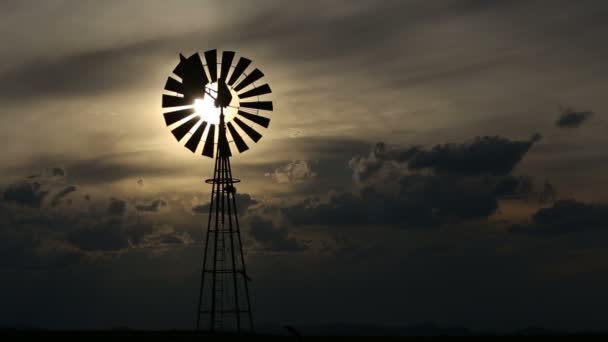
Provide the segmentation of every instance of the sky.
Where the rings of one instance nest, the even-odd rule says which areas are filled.
[[[608,3],[601,1],[483,1],[479,0],[397,1],[148,1],[0,1],[0,136],[3,141],[0,166],[0,326],[24,325],[54,328],[95,328],[188,329],[194,326],[209,190],[203,180],[212,174],[213,160],[190,152],[174,140],[162,118],[161,97],[165,82],[182,54],[188,55],[212,49],[233,50],[253,60],[271,86],[274,110],[263,138],[248,151],[232,158],[233,174],[240,179],[237,196],[256,323],[302,324],[349,323],[399,326],[425,322],[490,331],[508,331],[533,326],[571,330],[596,330],[606,327],[605,309],[608,305],[608,192],[604,183],[608,171],[606,101]]]

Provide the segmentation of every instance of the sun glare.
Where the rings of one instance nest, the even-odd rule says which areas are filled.
[[[206,94],[203,99],[195,99],[194,103],[195,113],[199,115],[204,120],[210,124],[220,124],[220,108],[216,108],[214,98],[217,94],[217,83],[213,83],[206,88],[209,89],[210,94]],[[238,108],[238,98],[233,90],[231,90],[233,97],[230,107],[224,108],[225,123],[232,120],[236,113],[236,108]]]
[[[220,109],[215,107],[213,99],[209,96],[206,96],[202,99],[197,99],[194,101],[194,105],[196,113],[204,120],[211,124],[219,124],[220,120]]]

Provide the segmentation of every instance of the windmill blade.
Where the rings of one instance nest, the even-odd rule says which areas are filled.
[[[189,120],[183,124],[172,130],[172,133],[179,142],[192,128],[197,123],[201,120],[201,117],[197,115],[198,116],[194,116]]]
[[[268,94],[272,92],[270,87],[267,83],[263,85],[255,88],[238,95],[239,98],[241,99]]]
[[[237,92],[254,82],[258,80],[264,76],[264,75],[260,70],[256,68],[251,73],[247,75],[245,79],[244,79],[233,89]]]
[[[185,145],[185,147],[189,149],[191,152],[195,153],[198,146],[200,142],[206,126],[208,122],[204,121],[203,121],[195,131]]]
[[[270,120],[271,119],[258,115],[257,115],[240,110],[238,110],[238,114],[257,124],[266,128],[268,128]]]
[[[260,101],[256,102],[242,102],[238,105],[241,107],[257,109],[272,111],[273,110],[273,106],[271,101]]]
[[[209,75],[211,79],[211,82],[216,82],[217,80],[217,51],[218,50],[214,49],[213,50],[209,50],[205,52],[204,53],[207,64],[207,68],[209,71]]]
[[[236,82],[236,81],[243,73],[247,67],[248,67],[251,62],[252,61],[246,58],[242,57],[241,57],[235,68],[235,69],[232,74],[229,81],[226,83],[231,86]]]
[[[228,122],[227,125],[228,129],[239,152],[240,153],[241,153],[249,149],[249,148],[245,142],[235,129],[231,122]],[[235,118],[236,121],[239,118]]]
[[[192,102],[187,99],[186,98],[163,94],[162,99],[162,106],[163,108],[172,107],[177,107],[189,105],[192,105]]]
[[[182,94],[184,93],[183,84],[171,77],[169,77],[166,82],[165,87],[164,89],[170,91]]]
[[[195,108],[186,108],[188,109],[176,110],[178,111],[168,112],[163,114],[165,119],[166,125],[169,126],[187,117],[192,114],[196,111]]]
[[[258,142],[261,138],[263,136],[255,130],[250,126],[246,124],[237,117],[234,117],[233,120],[254,142]]]
[[[210,124],[209,127],[209,131],[208,131],[206,140],[203,148],[202,155],[212,158],[213,158],[214,153],[215,133],[215,128],[216,128],[214,124]]]
[[[226,81],[232,62],[232,61],[235,55],[235,51],[223,51],[222,56],[221,69],[220,78],[222,78]]]

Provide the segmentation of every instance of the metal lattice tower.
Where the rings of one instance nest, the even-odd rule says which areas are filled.
[[[220,136],[214,170],[214,177],[205,181],[212,186],[209,212],[207,233],[205,243],[198,310],[197,330],[201,328],[211,331],[223,330],[238,331],[253,331],[253,324],[248,285],[249,278],[247,275],[242,246],[235,196],[236,191],[234,184],[241,181],[233,178],[230,162],[230,155],[226,153],[222,146],[227,143],[221,137],[225,135],[224,117],[222,113],[219,130]]]
[[[196,329],[214,332],[253,332],[254,328],[248,283],[252,280],[247,274],[237,212],[236,185],[240,180],[233,178],[230,161],[232,144],[241,153],[249,149],[243,134],[255,143],[263,136],[256,130],[269,127],[270,119],[259,114],[260,110],[273,111],[272,101],[261,101],[260,96],[271,94],[269,84],[255,85],[265,75],[257,68],[250,72],[245,72],[252,61],[241,56],[236,66],[231,64],[236,53],[224,50],[219,64],[216,49],[204,52],[206,64],[203,63],[198,52],[187,58],[180,54],[180,61],[173,72],[181,81],[169,76],[164,88],[167,93],[163,94],[162,106],[170,111],[163,113],[166,124],[178,141],[186,141],[184,146],[193,152],[215,159],[213,178],[205,180],[212,187],[204,249],[200,288],[197,313]],[[205,103],[210,97],[213,101],[210,105]],[[255,97],[257,101],[241,100]]]

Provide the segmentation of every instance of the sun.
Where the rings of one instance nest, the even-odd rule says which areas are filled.
[[[195,99],[194,104],[195,112],[204,120],[211,124],[219,124],[220,120],[220,109],[215,107],[214,100],[207,96],[202,99]]]
[[[215,101],[213,97],[217,94],[217,82],[205,86],[211,95],[207,94],[201,99],[195,99],[194,102],[195,113],[201,117],[202,119],[210,124],[214,124],[218,125],[220,122],[220,108],[215,107]],[[230,122],[235,115],[238,108],[238,98],[232,89],[229,90],[233,93],[233,99],[228,108],[224,108],[224,114],[225,122]]]

